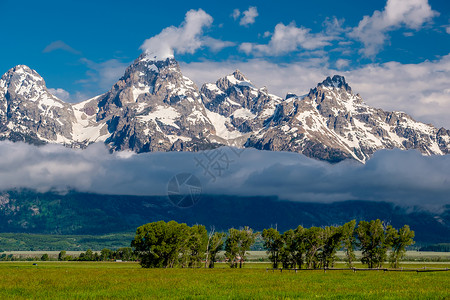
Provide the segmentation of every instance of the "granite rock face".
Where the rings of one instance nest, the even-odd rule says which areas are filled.
[[[176,60],[171,57],[160,60],[142,54],[125,72],[124,76],[106,93],[77,104],[65,103],[50,93],[40,75],[26,66],[16,66],[0,78],[0,138],[37,144],[56,143],[81,149],[94,142],[104,142],[114,151],[130,150],[137,152],[162,151],[195,151],[215,148],[222,145],[241,147],[252,147],[264,150],[298,152],[310,157],[333,162],[337,162],[347,158],[365,162],[378,149],[416,149],[425,155],[447,155],[450,150],[450,131],[413,120],[409,115],[399,112],[388,112],[365,105],[359,94],[355,94],[342,76],[329,77],[304,96],[289,94],[284,99],[269,93],[265,87],[258,88],[238,70],[212,83],[204,84],[199,91],[193,81],[183,75]]]

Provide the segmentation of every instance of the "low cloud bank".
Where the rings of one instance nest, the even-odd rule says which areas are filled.
[[[392,202],[402,206],[417,206],[434,209],[450,204],[450,156],[439,156],[425,157],[416,151],[384,150],[378,152],[364,165],[351,161],[345,161],[334,165],[311,159],[296,153],[260,151],[251,149],[238,150],[225,147],[211,152],[188,153],[182,152],[133,154],[126,152],[110,154],[104,144],[93,144],[85,150],[75,150],[56,145],[37,147],[21,143],[0,142],[0,189],[28,188],[43,192],[51,190],[63,192],[72,189],[83,192],[130,195],[167,195],[167,184],[172,177],[180,173],[190,173],[199,178],[204,193],[249,196],[276,196],[285,200],[308,202],[330,202],[346,200],[364,200]]]

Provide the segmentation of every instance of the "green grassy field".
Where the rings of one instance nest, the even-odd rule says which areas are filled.
[[[139,299],[143,298],[164,299],[180,298],[185,299],[247,299],[251,298],[262,299],[285,298],[354,299],[450,299],[450,272],[432,272],[428,273],[371,271],[367,272],[337,271],[304,271],[296,273],[292,272],[266,271],[267,264],[249,263],[242,269],[231,269],[220,263],[216,269],[143,269],[136,263],[115,263],[39,262],[35,266],[30,262],[2,262],[0,266],[0,299],[9,299],[50,298],[55,299],[112,299],[116,298]],[[448,268],[449,264],[442,263],[430,265],[435,268]],[[403,264],[404,267],[418,268],[425,265],[413,265]]]

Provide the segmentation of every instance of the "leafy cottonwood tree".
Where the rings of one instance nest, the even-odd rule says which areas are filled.
[[[336,259],[336,251],[340,248],[342,237],[342,227],[327,227],[323,229],[323,245],[322,250],[319,257],[321,263],[321,267],[326,268],[333,267]]]
[[[257,235],[257,233],[254,233],[252,229],[247,226],[240,230],[232,228],[229,231],[225,244],[226,257],[229,259],[231,268],[236,268],[239,260],[239,267],[242,268],[243,262],[245,258],[246,253],[254,243]]]
[[[306,252],[305,235],[306,229],[299,225],[294,231],[294,239],[293,244],[291,247],[293,251],[294,267],[298,265],[298,266],[301,270],[303,263],[303,257],[306,256]]]
[[[349,222],[344,224],[341,228],[342,232],[342,236],[341,238],[343,250],[345,251],[345,254],[348,267],[353,267],[353,263],[356,259],[354,252],[354,248],[356,243],[355,228],[356,224],[356,220],[353,220]]]
[[[366,221],[360,221],[356,230],[359,238],[362,255],[361,261],[363,264],[367,264],[369,268],[381,267],[383,262],[385,259],[388,246],[386,242],[386,237],[382,222],[379,219],[368,222]]]
[[[214,228],[212,228],[209,235],[207,249],[206,254],[205,267],[214,268],[214,264],[216,259],[217,253],[223,248],[224,240],[225,236],[226,237],[225,233],[217,232],[216,233]]]
[[[318,256],[319,252],[323,247],[325,243],[325,234],[324,229],[317,227],[312,227],[304,231],[304,240],[306,251],[306,260],[307,268],[311,269],[316,268],[319,261],[319,257]]]
[[[283,268],[295,268],[297,263],[296,264],[295,255],[295,243],[294,238],[295,240],[295,235],[294,230],[290,229],[282,234],[281,237],[283,244],[280,250],[279,257],[281,263]]]
[[[78,260],[83,261],[95,261],[99,260],[100,256],[98,256],[98,254],[93,252],[91,249],[89,249],[84,253],[80,253]]]
[[[179,246],[179,254],[177,259],[175,260],[174,265],[178,263],[179,264],[183,267],[183,268],[188,266],[190,262],[190,244],[189,246],[191,236],[191,232],[190,227],[183,223],[184,224],[178,224],[180,225],[179,230],[184,233],[182,237],[180,237]]]
[[[280,250],[280,261],[282,262],[283,268],[296,268],[297,266],[302,269],[303,260],[303,256],[306,250],[305,245],[304,238],[305,228],[299,225],[295,230],[289,230],[283,233],[282,237],[283,244]]]
[[[230,229],[229,229],[227,238],[225,242],[225,255],[230,263],[230,267],[232,268],[236,268],[237,266],[237,260],[240,236],[240,232],[238,229],[232,228]]]
[[[391,265],[395,268],[399,268],[399,260],[404,257],[406,251],[406,247],[415,243],[413,239],[415,235],[414,231],[411,231],[409,225],[405,225],[397,231],[396,229],[390,237],[391,241],[391,248],[392,246],[391,253],[389,258]]]
[[[264,229],[262,233],[262,237],[264,242],[264,247],[269,255],[269,259],[272,263],[272,267],[274,268],[278,268],[280,251],[283,245],[283,241],[280,234],[277,229],[271,228],[269,229]]]
[[[109,249],[105,248],[101,250],[100,254],[100,258],[102,261],[106,261],[107,260],[112,259],[112,253],[114,252]]]
[[[64,261],[66,256],[66,252],[67,251],[64,250],[60,251],[60,252],[58,256],[58,261]]]
[[[167,223],[163,221],[157,221],[159,222],[150,223],[137,227],[135,239],[132,241],[131,245],[135,250],[139,257],[141,266],[146,268],[155,267],[174,267],[174,266],[178,260],[181,249],[184,245],[185,247],[188,227],[186,224],[179,224],[175,221],[171,221]]]
[[[199,267],[201,262],[205,257],[208,241],[208,237],[206,228],[202,225],[193,225],[188,231],[189,237],[187,242],[188,247],[189,261],[189,267]]]

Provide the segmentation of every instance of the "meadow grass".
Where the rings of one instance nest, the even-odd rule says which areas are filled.
[[[291,299],[297,298],[308,299],[314,298],[325,299],[450,299],[450,272],[436,272],[429,273],[372,271],[368,272],[334,271],[323,272],[323,270],[295,272],[265,271],[269,264],[259,263],[247,263],[243,269],[231,269],[224,264],[218,264],[216,269],[142,269],[137,263],[83,262],[38,262],[35,267],[32,262],[2,262],[0,266],[0,299],[11,299],[48,298],[55,299],[112,299],[116,298],[139,299],[145,298],[160,299],[268,299],[278,298]],[[403,264],[404,268],[417,268],[431,265]],[[448,268],[449,264],[431,264],[433,268]]]

